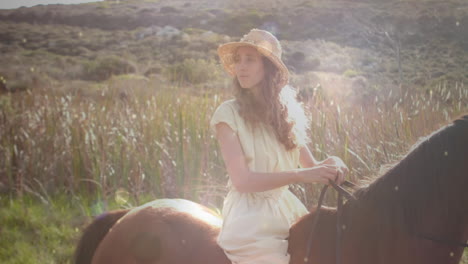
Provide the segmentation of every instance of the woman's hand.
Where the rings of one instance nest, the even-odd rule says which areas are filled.
[[[300,172],[301,178],[300,176],[300,181],[306,183],[318,183],[329,184],[329,181],[333,181],[337,183],[337,184],[341,184],[344,180],[344,176],[341,168],[335,165],[329,164],[319,164],[313,167],[302,169]]]
[[[342,160],[338,157],[334,156],[331,156],[324,160],[319,162],[315,159],[310,151],[307,146],[303,146],[300,151],[300,163],[303,169],[301,172],[301,176],[298,180],[302,182],[318,182],[328,184],[330,180],[336,182],[338,185],[344,183],[345,177],[349,170]]]
[[[348,167],[345,164],[339,157],[333,156],[331,156],[319,163],[322,165],[331,165],[336,166],[337,172],[336,177],[334,180],[338,185],[342,184],[345,180],[345,178],[349,171]]]

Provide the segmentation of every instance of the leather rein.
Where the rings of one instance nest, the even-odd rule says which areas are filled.
[[[329,181],[329,184],[336,190],[338,194],[337,203],[337,221],[336,228],[337,232],[336,237],[336,263],[341,264],[341,242],[340,244],[342,233],[342,214],[343,196],[349,200],[357,200],[352,194],[342,187],[338,185],[333,181]],[[309,264],[311,260],[307,257],[311,254],[310,253],[312,241],[320,215],[322,205],[324,197],[329,185],[325,185],[322,189],[319,198],[315,217],[309,235],[307,246],[306,254],[303,262]],[[344,181],[342,185],[353,189],[356,185],[348,181]]]
[[[342,215],[343,197],[349,200],[356,200],[356,198],[348,191],[334,182],[329,180],[329,185],[325,185],[322,189],[319,198],[315,216],[312,224],[310,233],[309,234],[305,258],[304,259],[304,263],[309,264],[311,260],[309,257],[312,244],[312,241],[320,215],[322,205],[325,194],[327,190],[330,185],[337,191],[337,205],[336,244],[336,264],[341,264],[341,240],[343,227],[342,220]],[[432,241],[441,244],[452,246],[468,248],[468,243],[459,242],[442,239],[437,238],[432,236],[421,234],[415,234],[418,238]],[[356,186],[353,182],[346,181],[341,185],[350,188],[355,188]]]

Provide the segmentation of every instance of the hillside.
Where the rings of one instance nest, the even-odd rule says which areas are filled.
[[[210,74],[217,69],[215,48],[221,43],[236,40],[251,28],[263,28],[272,31],[282,40],[284,47],[284,59],[294,74],[292,83],[302,89],[311,89],[319,84],[323,87],[343,86],[346,94],[373,94],[377,90],[397,87],[401,83],[405,87],[430,87],[447,81],[455,85],[466,83],[468,59],[468,2],[461,0],[439,1],[286,1],[228,1],[224,0],[174,1],[161,0],[129,1],[110,1],[77,5],[51,5],[0,11],[0,60],[12,62],[1,66],[0,73],[8,81],[7,90],[26,89],[33,83],[70,80],[102,81],[114,74],[134,73],[147,76],[158,75],[162,80],[171,81],[170,75],[175,71],[182,72],[189,84],[213,81]],[[198,72],[195,82],[189,65],[201,63],[209,68],[209,72]],[[33,73],[25,77],[27,70]],[[34,73],[38,68],[42,74]]]

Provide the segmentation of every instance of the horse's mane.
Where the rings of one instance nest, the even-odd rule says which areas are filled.
[[[358,200],[353,205],[370,207],[374,215],[378,215],[383,221],[404,224],[411,232],[423,222],[430,210],[432,217],[442,217],[454,224],[465,221],[468,213],[466,207],[468,203],[468,158],[468,115],[465,115],[421,140],[413,146],[408,154],[399,162],[390,167],[386,172],[367,186],[359,189],[354,193]]]

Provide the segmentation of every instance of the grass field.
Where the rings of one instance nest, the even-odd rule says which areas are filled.
[[[209,119],[218,104],[229,97],[227,89],[158,85],[151,79],[142,81],[129,76],[100,83],[88,83],[55,85],[0,96],[0,192],[0,262],[8,264],[17,263],[70,263],[74,245],[83,227],[93,216],[110,209],[135,206],[156,198],[179,197],[199,202],[219,210],[224,195],[227,178],[215,139],[208,128]],[[399,95],[394,92],[384,91],[360,105],[337,101],[317,91],[306,103],[311,119],[311,149],[318,160],[330,155],[341,156],[351,170],[350,178],[355,180],[375,177],[382,165],[399,160],[417,140],[462,114],[468,112],[468,89],[461,84],[440,83],[429,90],[411,90]],[[294,190],[306,204],[315,203],[319,186],[300,186]],[[326,202],[333,206],[334,199],[331,195]],[[468,264],[467,253],[461,263]]]

